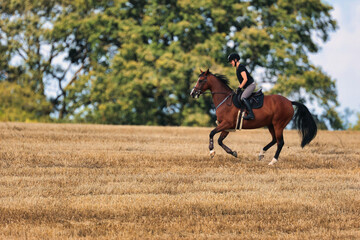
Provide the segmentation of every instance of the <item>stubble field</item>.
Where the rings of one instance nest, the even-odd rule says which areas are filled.
[[[224,239],[360,239],[360,132],[335,132],[321,131],[310,145],[301,150],[299,137],[296,131],[285,131],[285,145],[277,165],[270,167],[266,164],[272,159],[276,148],[269,149],[263,161],[257,161],[258,151],[272,139],[267,129],[249,130],[230,134],[225,143],[231,148],[238,151],[239,159],[228,155],[216,144],[215,148],[217,155],[211,160],[208,154],[208,136],[210,128],[158,127],[48,124],[0,123],[0,239]]]

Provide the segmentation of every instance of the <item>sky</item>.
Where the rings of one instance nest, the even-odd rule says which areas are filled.
[[[355,113],[360,113],[360,0],[323,0],[323,2],[329,3],[334,8],[331,12],[332,17],[337,21],[338,29],[330,34],[330,38],[326,43],[320,44],[321,49],[318,53],[310,55],[310,58],[314,65],[318,66],[333,79],[335,79],[338,92],[338,100],[340,104],[339,110],[343,113],[345,108],[351,109],[354,113],[349,119],[352,124],[356,123],[357,117]]]

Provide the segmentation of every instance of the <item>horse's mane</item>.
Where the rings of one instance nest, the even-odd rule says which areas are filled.
[[[225,75],[214,73],[216,74],[212,74],[223,83],[229,87],[229,80]]]
[[[219,80],[228,88],[231,90],[233,89],[229,86],[229,79],[224,75],[216,73],[214,74],[211,72],[208,73],[211,74],[217,78]]]

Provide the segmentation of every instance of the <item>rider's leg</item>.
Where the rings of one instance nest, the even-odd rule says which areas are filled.
[[[241,99],[248,111],[248,115],[243,118],[246,120],[250,120],[254,119],[254,115],[250,104],[248,100],[247,99],[252,93],[255,89],[256,88],[256,84],[254,83],[252,84],[250,84],[244,91],[241,97]]]
[[[248,120],[252,120],[254,119],[254,115],[250,104],[248,100],[245,98],[243,99],[242,100],[248,111],[248,112],[247,116],[244,116],[243,119]]]

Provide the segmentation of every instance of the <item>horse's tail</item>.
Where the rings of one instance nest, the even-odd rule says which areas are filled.
[[[306,106],[304,104],[297,102],[290,102],[294,105],[297,106],[297,109],[294,116],[295,125],[302,137],[301,147],[303,147],[308,144],[313,140],[317,133],[317,126],[315,121],[313,117]]]

